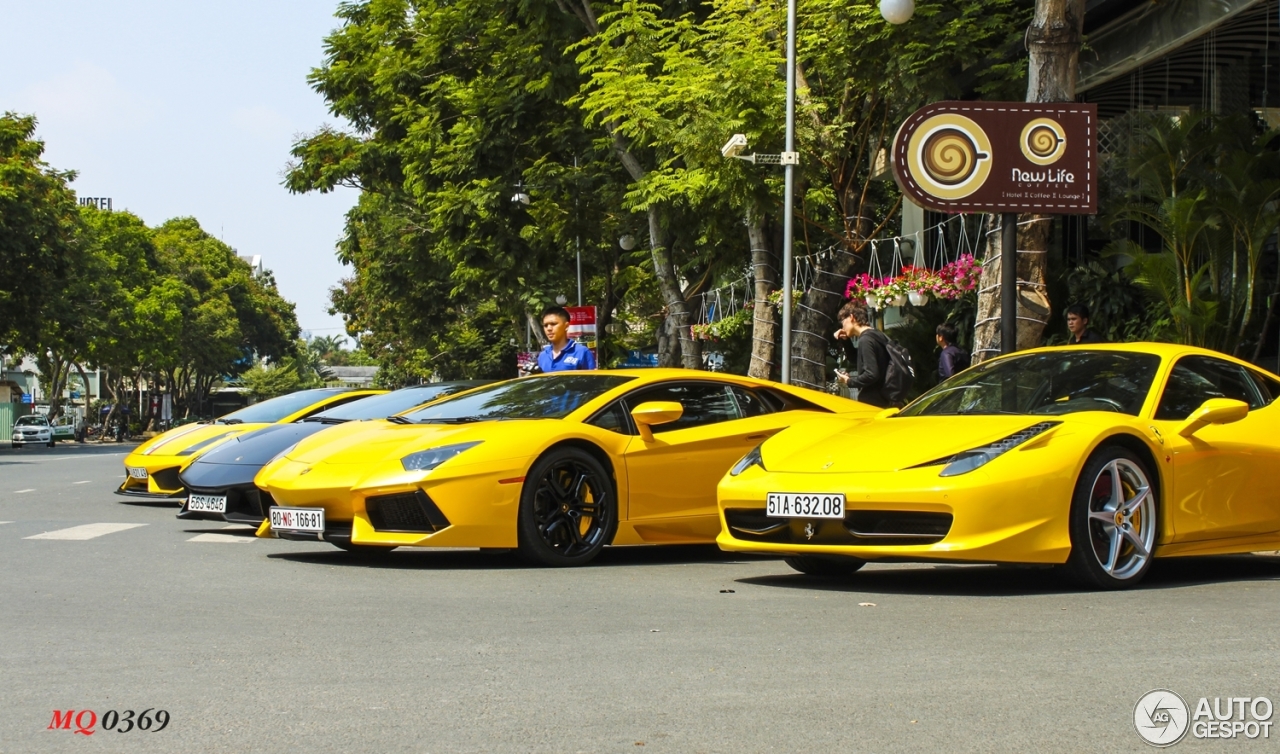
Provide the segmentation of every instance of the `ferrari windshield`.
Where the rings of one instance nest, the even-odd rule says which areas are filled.
[[[1141,409],[1160,363],[1159,356],[1134,352],[1068,349],[990,361],[964,371],[927,392],[902,411],[898,416],[921,416],[983,414],[1014,414],[1057,415],[1085,411],[1107,411],[1137,415]]]
[[[218,423],[234,424],[239,423],[275,423],[321,400],[342,393],[349,391],[345,388],[318,388],[320,389],[303,390],[263,401],[231,413],[217,419]]]
[[[562,418],[591,400],[618,386],[635,379],[627,376],[579,372],[566,374],[552,374],[508,381],[439,402],[415,412],[403,415],[405,419],[423,423],[458,423],[504,419],[529,419]]]

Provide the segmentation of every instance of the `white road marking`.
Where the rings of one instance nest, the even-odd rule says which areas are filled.
[[[249,537],[215,533],[204,533],[185,540],[189,542],[235,543],[250,543],[255,541],[256,537]]]
[[[58,530],[27,537],[24,539],[51,540],[86,540],[117,532],[148,525],[146,524],[94,523]]]
[[[16,490],[13,494],[22,494],[36,491],[33,487],[28,489]]]
[[[72,483],[75,485],[79,485],[92,483],[91,480],[82,480],[84,481],[79,481]]]
[[[0,525],[8,524],[10,523],[14,523],[11,521],[0,521]]]

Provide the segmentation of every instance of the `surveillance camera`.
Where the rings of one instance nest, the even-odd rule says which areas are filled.
[[[742,153],[746,148],[748,144],[747,137],[743,134],[734,134],[722,148],[722,155],[727,158],[736,157]]]

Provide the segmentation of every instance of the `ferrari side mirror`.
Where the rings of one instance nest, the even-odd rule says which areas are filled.
[[[1178,432],[1180,436],[1189,438],[1202,428],[1211,424],[1226,424],[1241,420],[1246,417],[1249,411],[1249,406],[1241,401],[1223,398],[1213,398],[1206,401],[1190,415]]]
[[[654,437],[650,426],[668,423],[678,420],[683,414],[683,406],[677,402],[652,401],[643,403],[637,406],[631,411],[631,415],[639,431],[642,438],[645,442],[654,442]]]

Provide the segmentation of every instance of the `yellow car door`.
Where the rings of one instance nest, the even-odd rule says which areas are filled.
[[[1156,410],[1154,426],[1159,430],[1173,459],[1173,482],[1166,512],[1171,515],[1175,542],[1220,539],[1256,535],[1280,530],[1280,491],[1274,483],[1274,470],[1280,467],[1280,408],[1273,404],[1265,382],[1237,364],[1206,356],[1183,356],[1172,368]],[[1210,398],[1225,398],[1246,402],[1251,409],[1245,418],[1228,424],[1209,424],[1187,438],[1178,434],[1190,415]]]
[[[682,519],[677,526],[692,537],[696,533],[713,539],[719,530],[715,493],[717,484],[731,466],[751,449],[794,421],[796,411],[776,411],[753,390],[723,383],[690,380],[648,387],[625,398],[629,410],[647,402],[677,402],[683,407],[683,415],[672,423],[653,426],[653,442],[633,435],[625,453],[629,482],[628,521],[639,524]]]

